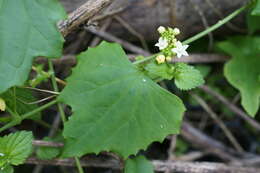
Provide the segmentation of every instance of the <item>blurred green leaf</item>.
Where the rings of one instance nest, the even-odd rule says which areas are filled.
[[[260,82],[258,78],[260,74],[260,37],[239,36],[233,37],[225,41],[219,43],[218,46],[220,48],[228,54],[232,56],[232,59],[225,64],[224,74],[228,81],[236,88],[240,91],[242,100],[242,105],[248,113],[249,115],[254,116],[257,112],[259,108],[260,88]]]
[[[154,169],[152,163],[143,156],[138,156],[136,157],[132,159],[133,158],[128,158],[126,161],[125,166],[124,173],[154,173]]]

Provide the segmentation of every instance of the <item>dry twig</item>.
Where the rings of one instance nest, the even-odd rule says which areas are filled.
[[[231,132],[226,126],[224,123],[210,107],[203,99],[196,94],[192,93],[190,93],[191,95],[202,107],[210,116],[219,126],[223,131],[226,136],[234,147],[235,147],[238,152],[244,152],[243,148],[241,146],[237,141],[236,139]]]
[[[228,166],[224,164],[219,163],[199,162],[181,162],[177,161],[176,163],[175,161],[169,162],[153,160],[152,162],[154,166],[155,171],[165,171],[170,169],[172,171],[187,173],[242,173],[255,173],[260,171],[260,170],[256,168],[252,168],[233,166]],[[123,169],[123,165],[120,161],[113,159],[98,159],[90,158],[92,159],[84,158],[81,161],[81,165],[85,167],[91,167],[108,168],[117,170],[121,170]],[[25,162],[29,164],[54,165],[71,166],[75,166],[75,161],[72,159],[66,159],[44,160],[40,160],[36,158],[30,158]]]
[[[64,37],[66,36],[81,24],[84,23],[88,20],[89,20],[101,10],[105,7],[109,5],[113,0],[88,0],[88,1],[70,14],[69,15],[68,19],[60,22],[58,25],[58,27],[60,31]]]
[[[257,121],[253,119],[243,111],[235,105],[231,103],[228,99],[216,92],[209,87],[205,85],[203,86],[198,87],[203,90],[205,92],[213,96],[225,105],[232,111],[243,119],[245,120],[258,131],[260,131],[260,125]]]

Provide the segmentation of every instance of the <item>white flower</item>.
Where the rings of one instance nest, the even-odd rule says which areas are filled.
[[[176,48],[174,48],[173,47],[172,52],[176,53],[178,58],[181,58],[181,56],[188,56],[188,54],[186,50],[189,46],[190,45],[182,45],[182,44],[179,40],[176,44]]]
[[[157,63],[160,64],[164,63],[166,58],[165,57],[164,55],[158,55],[156,58]]]
[[[166,31],[165,27],[161,26],[159,27],[158,27],[157,31],[160,33],[164,33]]]
[[[165,49],[168,45],[168,40],[161,37],[160,36],[158,43],[155,44],[155,46],[159,47],[160,50]]]
[[[173,31],[174,36],[175,35],[179,35],[180,34],[180,30],[178,28],[174,28]]]
[[[6,156],[2,153],[0,153],[0,157]]]

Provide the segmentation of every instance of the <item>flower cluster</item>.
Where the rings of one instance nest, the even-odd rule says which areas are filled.
[[[165,27],[161,26],[158,29],[159,34],[160,32],[160,37],[158,41],[159,42],[154,45],[157,46],[162,53],[156,57],[156,60],[158,64],[164,63],[166,61],[171,61],[172,59],[172,57],[177,56],[177,58],[181,58],[183,56],[188,56],[188,54],[186,50],[188,47],[188,45],[184,45],[179,41],[176,38],[176,36],[180,34],[180,30],[178,28],[174,28],[174,29],[168,27],[167,30]]]

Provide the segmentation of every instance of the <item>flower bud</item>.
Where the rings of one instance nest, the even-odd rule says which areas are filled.
[[[164,63],[166,58],[165,57],[164,55],[158,55],[156,58],[157,63],[160,64]]]
[[[175,35],[179,35],[180,34],[180,30],[178,28],[174,28],[173,31],[174,36]]]
[[[165,32],[166,31],[165,27],[161,26],[159,27],[158,27],[157,31],[161,34]]]

